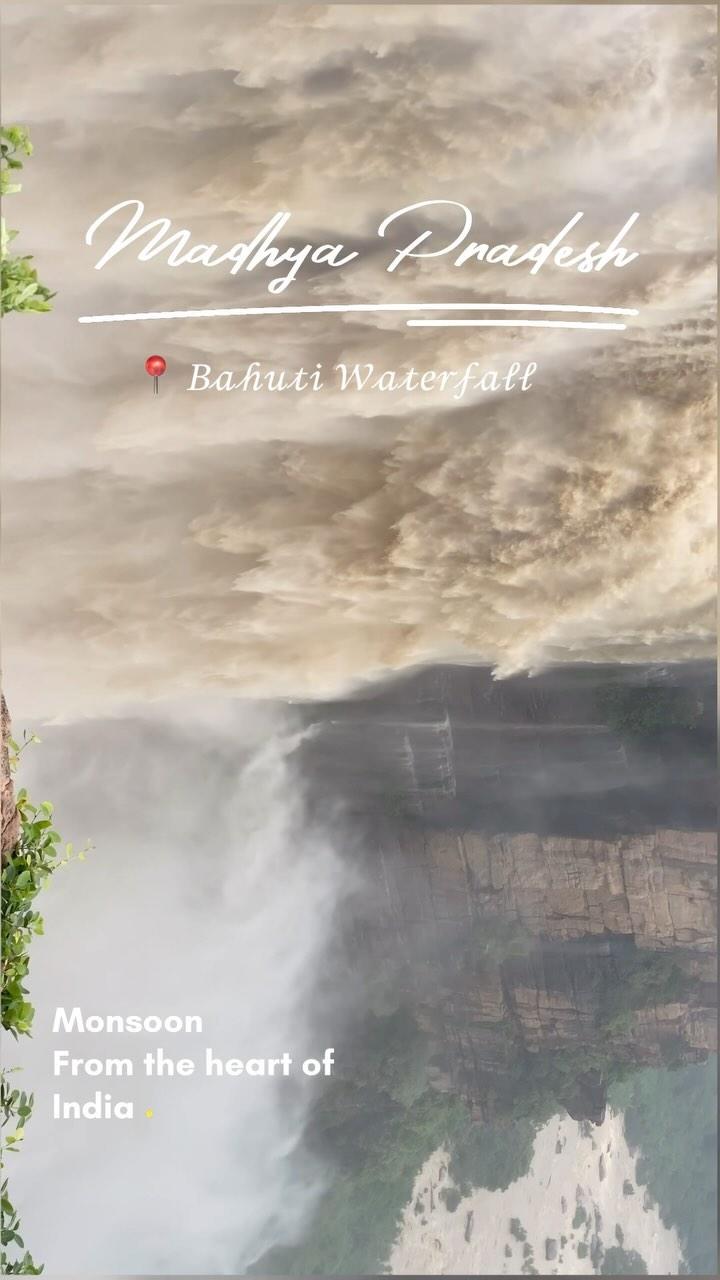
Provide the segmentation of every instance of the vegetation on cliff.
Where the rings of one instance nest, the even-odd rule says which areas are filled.
[[[601,1030],[610,1035],[621,1035],[631,1028],[635,1011],[655,1006],[660,1006],[682,1000],[687,997],[693,985],[690,977],[681,969],[672,956],[661,952],[627,949],[616,962],[616,973],[611,981],[604,981],[600,995],[598,1020]]]
[[[449,1173],[464,1195],[476,1186],[503,1190],[529,1171],[537,1125],[528,1118],[500,1117],[494,1125],[473,1125],[466,1104],[456,1096],[428,1089],[426,1066],[430,1044],[408,1012],[401,1009],[388,1017],[370,1017],[357,1034],[352,1079],[334,1078],[316,1104],[306,1138],[309,1149],[332,1169],[333,1181],[302,1240],[295,1246],[271,1250],[250,1271],[256,1274],[345,1275],[382,1273],[418,1172],[430,1155],[443,1145],[450,1151]],[[416,1212],[423,1213],[423,1204],[416,1204]]]
[[[692,691],[671,686],[611,684],[598,691],[597,700],[598,711],[607,724],[618,733],[645,736],[673,729],[691,729],[696,727],[702,713],[702,705]]]
[[[422,1164],[438,1147],[450,1142],[469,1123],[466,1109],[459,1100],[426,1088],[425,1072],[418,1073],[418,1051],[424,1061],[425,1042],[412,1018],[404,1010],[384,1018],[370,1017],[357,1038],[356,1068],[351,1079],[332,1079],[315,1106],[306,1138],[309,1149],[327,1163],[332,1172],[332,1185],[325,1194],[302,1241],[292,1247],[271,1249],[250,1271],[261,1275],[372,1275],[382,1273],[403,1210],[411,1196],[414,1180]]]
[[[648,1269],[641,1255],[636,1250],[627,1250],[620,1246],[612,1246],[604,1252],[599,1274],[618,1277],[639,1274],[648,1274]]]
[[[522,1026],[515,1017],[507,1017],[500,1032],[505,1037],[505,1067],[476,1077],[475,1088],[480,1088],[486,1114],[503,1120],[526,1121],[536,1128],[564,1108],[574,1115],[593,1116],[593,1110],[601,1112],[606,1088],[627,1078],[636,1070],[632,1033],[638,1011],[691,997],[693,981],[668,954],[637,949],[622,942],[610,958],[596,965],[592,973],[589,1006],[595,1010],[582,1041],[569,1040],[559,1046],[528,1047]],[[682,1062],[683,1044],[669,1041],[667,1048],[668,1055],[674,1047]],[[509,956],[499,961],[502,972],[506,974]]]
[[[532,1160],[537,1124],[526,1118],[492,1124],[467,1126],[456,1137],[452,1145],[449,1173],[465,1197],[475,1188],[481,1187],[491,1190],[504,1190],[528,1173]]]
[[[456,1197],[479,1187],[502,1191],[529,1172],[537,1129],[566,1107],[574,1115],[604,1111],[606,1089],[632,1088],[637,1069],[626,1042],[636,1010],[687,995],[687,977],[668,956],[620,947],[612,965],[597,969],[594,1030],[587,1042],[529,1052],[509,1020],[506,1028],[508,1051],[506,1066],[484,1078],[483,1105],[490,1121],[474,1125],[465,1104],[456,1096],[427,1089],[431,1042],[406,1010],[384,1018],[370,1017],[357,1031],[348,1058],[353,1064],[351,1077],[333,1079],[316,1104],[306,1139],[310,1150],[333,1171],[333,1186],[322,1199],[303,1239],[295,1246],[271,1250],[255,1267],[256,1273],[321,1275],[379,1274],[388,1256],[416,1176],[425,1160],[441,1145],[449,1151],[449,1173],[454,1187],[444,1193],[449,1211],[457,1207]],[[497,929],[481,956],[471,946],[470,964],[513,964],[526,949],[526,940]]]
[[[678,1070],[654,1069],[639,1072],[610,1091],[610,1101],[615,1108],[623,1111],[626,1137],[631,1148],[638,1151],[637,1179],[657,1202],[662,1217],[666,1224],[678,1228],[689,1274],[714,1275],[717,1271],[717,1160],[716,1137],[717,1096],[716,1062],[714,1058],[701,1065],[686,1066]]]

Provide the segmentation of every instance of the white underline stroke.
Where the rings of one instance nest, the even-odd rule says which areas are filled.
[[[238,317],[276,315],[413,312],[434,311],[475,311],[550,312],[584,314],[638,316],[638,309],[561,304],[495,303],[450,302],[446,303],[376,303],[338,305],[276,306],[182,310],[80,316],[77,321],[82,324],[175,319]],[[522,322],[496,320],[480,321],[410,321],[409,325],[438,324],[464,324],[504,325]],[[523,323],[543,327],[563,323],[549,321],[527,321]],[[625,325],[598,324],[593,327],[623,329]],[[564,327],[582,327],[578,324]]]

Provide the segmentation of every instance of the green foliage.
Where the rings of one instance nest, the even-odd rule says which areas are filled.
[[[380,1275],[398,1229],[401,1214],[411,1195],[414,1179],[425,1160],[444,1142],[463,1119],[463,1108],[457,1101],[429,1091],[407,1108],[367,1096],[354,1099],[358,1114],[347,1119],[355,1132],[353,1141],[348,1143],[348,1133],[323,1127],[329,1153],[343,1152],[343,1164],[337,1168],[333,1185],[321,1201],[304,1239],[294,1247],[272,1249],[249,1272],[261,1275]],[[366,1121],[372,1136],[365,1142],[360,1135]],[[376,1105],[382,1110],[382,1123],[378,1123],[371,1109]],[[349,1114],[352,1092],[344,1104]],[[317,1110],[324,1112],[327,1105],[322,1099]],[[337,1123],[344,1129],[336,1108]]]
[[[692,981],[667,954],[628,948],[616,956],[614,966],[597,969],[596,986],[597,1030],[592,1041],[558,1050],[546,1050],[530,1053],[518,1042],[509,1042],[507,1071],[487,1082],[487,1101],[498,1116],[516,1121],[528,1120],[537,1128],[577,1097],[578,1085],[592,1074],[607,1087],[632,1075],[635,1068],[631,1059],[623,1055],[621,1042],[634,1021],[634,1010],[667,1003],[686,997]],[[668,1054],[674,1050],[668,1041]]]
[[[24,1135],[24,1127],[31,1115],[34,1103],[34,1095],[12,1088],[8,1082],[9,1072],[3,1071],[0,1075],[0,1104],[1,1124],[3,1129],[10,1125],[15,1125],[14,1131],[3,1138],[3,1148],[9,1151],[16,1150]]]
[[[3,1029],[16,1036],[30,1033],[34,1010],[27,998],[25,983],[29,966],[29,945],[33,936],[42,933],[42,918],[30,905],[48,877],[60,862],[56,847],[60,838],[52,826],[52,807],[46,803],[37,808],[32,805],[24,791],[19,791],[17,798],[20,826],[20,839],[2,867],[2,948],[3,964],[1,998]],[[0,1110],[2,1114],[2,1168],[6,1157],[19,1149],[27,1122],[32,1114],[33,1096],[11,1086],[4,1071],[0,1077]],[[41,1270],[26,1250],[21,1257],[11,1258],[6,1249],[25,1249],[18,1214],[10,1198],[7,1177],[2,1182],[2,1194],[0,1239],[2,1247],[1,1261],[3,1274],[40,1274]],[[15,764],[22,748],[10,741],[11,764]]]
[[[3,1071],[0,1075],[0,1108],[3,1133],[2,1145],[3,1157],[18,1150],[24,1134],[24,1128],[32,1113],[34,1097],[8,1084],[8,1072]],[[25,1250],[24,1241],[22,1237],[19,1216],[10,1198],[7,1178],[2,1180],[0,1209],[1,1215],[0,1241],[2,1248],[2,1274],[40,1274],[44,1268],[36,1265],[29,1252],[25,1251],[22,1256],[11,1260],[6,1253],[6,1247]],[[7,1128],[12,1130],[7,1134],[3,1131]]]
[[[636,1250],[626,1250],[618,1246],[613,1246],[605,1251],[599,1274],[619,1277],[638,1274],[648,1274],[647,1266],[641,1255]]]
[[[404,1011],[382,1018],[371,1017],[359,1035],[352,1080],[333,1079],[315,1105],[307,1137],[308,1148],[336,1167],[333,1185],[320,1202],[305,1238],[295,1246],[273,1249],[250,1268],[250,1273],[265,1275],[381,1275],[404,1209],[411,1197],[414,1180],[425,1160],[442,1145],[450,1144],[468,1121],[466,1109],[458,1099],[427,1089],[424,1074],[422,1091],[418,1093],[419,1074],[414,1056],[418,1050],[424,1063],[428,1049],[413,1019]]]
[[[623,1034],[632,1024],[634,1010],[675,1002],[686,996],[691,984],[689,978],[679,967],[672,957],[661,952],[645,951],[631,951],[620,964],[617,981],[606,985],[602,993],[599,1020],[602,1029],[611,1034]]]
[[[13,256],[9,250],[10,244],[19,232],[8,228],[3,217],[0,221],[0,314],[15,312],[42,312],[51,310],[50,299],[55,295],[39,280],[30,255]],[[20,156],[30,156],[33,149],[26,130],[20,126],[0,127],[0,195],[5,196],[21,191],[21,183],[14,181],[17,172],[24,166]]]
[[[696,727],[702,713],[702,706],[695,695],[686,690],[672,687],[618,685],[607,685],[599,691],[597,697],[598,710],[607,724],[619,733],[644,736],[670,729],[690,729]]]
[[[4,961],[1,1000],[2,1027],[15,1036],[31,1033],[34,1010],[27,997],[26,980],[29,968],[29,948],[33,937],[43,933],[43,920],[32,904],[52,873],[74,856],[72,846],[66,845],[62,854],[59,850],[61,839],[52,822],[53,809],[49,801],[35,807],[23,789],[17,793],[17,805],[20,818],[20,839],[2,867],[2,953]],[[77,855],[81,860],[84,856],[84,851]]]
[[[687,1066],[680,1070],[654,1069],[643,1071],[611,1090],[610,1100],[614,1108],[624,1112],[625,1134],[632,1149],[638,1149],[637,1182],[645,1185],[658,1206],[664,1223],[677,1228],[681,1239],[689,1274],[712,1275],[717,1274],[717,1181],[716,1138],[717,1096],[716,1063],[712,1060],[703,1065]]]
[[[19,840],[3,863],[1,879],[1,946],[3,962],[0,1002],[2,1027],[16,1038],[21,1034],[30,1034],[34,1015],[25,984],[30,962],[29,949],[32,938],[44,932],[42,917],[33,907],[34,900],[53,872],[74,856],[72,846],[66,845],[61,854],[59,848],[61,839],[52,822],[53,808],[47,801],[36,807],[21,788],[16,798],[20,824]],[[0,1164],[4,1167],[5,1157],[19,1149],[33,1106],[33,1096],[9,1085],[7,1072],[0,1073],[0,1108],[3,1134]],[[6,1177],[2,1185],[1,1265],[3,1274],[39,1274],[42,1270],[26,1250],[20,1258],[11,1258],[5,1249],[25,1250],[18,1214],[12,1203]],[[10,739],[9,746],[11,768],[15,769],[23,749],[37,738],[26,734],[22,746]],[[84,851],[76,855],[83,859]]]
[[[536,1127],[528,1118],[491,1124],[469,1126],[460,1133],[453,1144],[449,1170],[454,1181],[466,1196],[472,1189],[481,1187],[491,1190],[503,1190],[528,1173],[532,1159]]]
[[[34,1013],[25,984],[29,966],[29,947],[32,937],[42,933],[42,918],[31,905],[47,879],[58,866],[73,854],[68,845],[63,859],[58,854],[59,835],[52,826],[52,807],[46,802],[36,809],[23,790],[16,796],[20,823],[20,839],[3,863],[1,879],[1,930],[0,951],[2,955],[1,1020],[3,1029],[16,1036],[30,1033]],[[0,315],[15,311],[49,311],[52,294],[38,279],[30,256],[11,256],[8,247],[18,232],[7,228],[4,218],[0,218]],[[9,1195],[8,1178],[2,1180],[0,1212],[0,1265],[5,1275],[37,1275],[43,1271],[25,1248],[18,1214]],[[3,1135],[0,1156],[0,1167],[4,1167],[5,1156],[17,1150],[23,1138],[25,1124],[32,1114],[33,1096],[9,1086],[6,1071],[0,1072],[0,1105]],[[30,157],[33,149],[26,130],[19,126],[0,127],[0,197],[19,193],[21,184],[13,180],[24,165],[21,156]],[[11,740],[8,744],[11,768],[15,770],[21,752],[35,736],[26,734],[22,746]],[[12,1258],[6,1250],[25,1250],[21,1256]]]
[[[404,1106],[409,1106],[427,1090],[427,1069],[430,1052],[430,1042],[420,1029],[410,1012],[402,1008],[387,1017],[370,1015],[366,1020],[362,1043],[355,1049],[353,1077],[354,1086],[368,1085],[377,1093],[384,1093]]]
[[[686,978],[663,955],[629,951],[617,955],[615,967],[598,973],[598,1033],[594,1042],[555,1052],[528,1053],[512,1041],[507,1070],[487,1081],[487,1100],[497,1118],[488,1126],[473,1126],[463,1105],[456,1099],[425,1089],[428,1045],[409,1014],[400,1012],[388,1018],[371,1018],[358,1035],[351,1079],[335,1078],[316,1106],[308,1138],[311,1150],[336,1167],[336,1182],[320,1203],[305,1238],[292,1248],[273,1250],[251,1269],[255,1274],[356,1275],[382,1272],[417,1174],[425,1159],[441,1145],[448,1149],[451,1184],[442,1190],[442,1198],[450,1212],[471,1187],[505,1188],[528,1172],[536,1129],[577,1093],[578,1082],[592,1073],[613,1090],[632,1089],[635,1067],[622,1059],[606,1027],[625,1010],[675,997]],[[589,1256],[597,1272],[603,1257],[599,1236],[577,1245],[578,1257]],[[510,1235],[527,1246],[526,1234],[518,1218],[510,1222]],[[573,1222],[575,1231],[588,1226],[585,1210],[578,1205]],[[533,1258],[525,1257],[524,1271],[534,1273]]]
[[[595,1043],[588,1043],[560,1050],[543,1050],[529,1054],[519,1046],[504,1076],[494,1084],[495,1090],[492,1101],[496,1111],[517,1121],[523,1119],[530,1120],[535,1127],[539,1127],[561,1111],[568,1099],[576,1095],[578,1082],[592,1072],[598,1073],[605,1082],[622,1079],[633,1070],[631,1066],[621,1060],[609,1039],[598,1038]]]
[[[2,1219],[0,1234],[2,1248],[2,1275],[38,1275],[42,1273],[44,1267],[36,1265],[30,1253],[25,1250],[22,1257],[10,1260],[6,1254],[6,1246],[10,1246],[20,1249],[25,1249],[24,1241],[20,1233],[20,1223],[18,1215],[9,1197],[8,1186],[8,1179],[3,1179],[0,1190]]]
[[[449,1171],[453,1184],[443,1189],[442,1199],[450,1212],[472,1187],[506,1188],[529,1171],[537,1128],[560,1108],[561,1100],[583,1072],[600,1065],[608,1077],[619,1070],[606,1043],[594,1052],[584,1045],[573,1051],[516,1056],[494,1101],[499,1118],[489,1125],[471,1125],[465,1106],[456,1098],[427,1089],[428,1042],[409,1013],[401,1010],[385,1018],[370,1017],[357,1035],[351,1079],[332,1079],[315,1108],[307,1136],[309,1150],[335,1167],[334,1185],[321,1201],[306,1236],[295,1246],[271,1251],[250,1270],[257,1274],[352,1275],[381,1273],[393,1242],[404,1207],[410,1200],[414,1180],[425,1159],[442,1145],[450,1152]],[[527,1236],[519,1220],[511,1220],[510,1233],[524,1244]]]

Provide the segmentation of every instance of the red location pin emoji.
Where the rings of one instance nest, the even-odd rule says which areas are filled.
[[[148,357],[145,362],[145,368],[148,375],[152,376],[154,381],[154,394],[158,395],[158,380],[165,372],[167,367],[165,358],[160,355],[155,354]]]

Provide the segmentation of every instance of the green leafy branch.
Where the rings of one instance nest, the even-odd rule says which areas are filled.
[[[12,255],[9,251],[9,245],[19,232],[7,227],[3,216],[0,220],[0,315],[12,312],[45,312],[51,309],[51,300],[54,295],[49,288],[39,281],[36,270],[32,265],[32,255]],[[10,195],[21,191],[21,184],[14,179],[18,170],[23,168],[22,156],[28,157],[32,154],[33,148],[26,129],[20,126],[0,127],[0,197]]]
[[[7,1177],[0,1184],[0,1201],[2,1216],[2,1227],[0,1233],[2,1248],[2,1274],[21,1275],[38,1275],[44,1269],[37,1265],[27,1249],[20,1258],[10,1260],[5,1253],[7,1245],[19,1249],[26,1249],[22,1237],[19,1216],[10,1198]],[[0,1076],[0,1106],[2,1129],[13,1125],[13,1132],[3,1136],[3,1152],[11,1153],[18,1150],[24,1135],[24,1127],[33,1112],[34,1096],[11,1086],[8,1081],[9,1072],[3,1071]]]
[[[29,970],[29,946],[33,936],[43,934],[43,918],[31,905],[51,875],[74,857],[83,860],[86,850],[76,853],[69,843],[60,853],[61,837],[53,825],[53,806],[46,800],[36,807],[30,800],[24,788],[17,793],[16,802],[20,820],[20,839],[4,865],[2,872],[2,951],[4,962],[1,1001],[2,1027],[15,1036],[31,1033],[34,1009],[27,999],[27,989],[24,984]]]
[[[34,937],[43,933],[43,918],[32,904],[53,873],[73,859],[84,860],[88,847],[76,852],[71,844],[64,844],[53,824],[53,807],[47,800],[37,806],[32,803],[25,789],[20,789],[15,797],[19,820],[19,840],[3,862],[1,880],[2,897],[1,940],[3,966],[0,1002],[2,1028],[15,1037],[31,1034],[34,1012],[26,986],[30,960],[30,943]],[[0,1110],[3,1133],[0,1165],[3,1169],[6,1155],[18,1150],[23,1138],[25,1126],[32,1113],[34,1097],[10,1085],[7,1071],[0,1074]],[[42,1270],[27,1251],[12,1260],[6,1252],[7,1248],[25,1250],[18,1213],[11,1202],[6,1178],[2,1181],[0,1238],[2,1249],[0,1260],[3,1274],[40,1274]],[[14,771],[25,748],[40,739],[26,732],[20,745],[13,738],[8,741],[10,767]]]
[[[14,1246],[20,1249],[24,1249],[24,1241],[20,1233],[20,1223],[17,1211],[10,1200],[8,1190],[8,1179],[3,1179],[0,1190],[2,1213],[2,1227],[0,1232],[2,1243],[2,1275],[38,1275],[42,1273],[43,1267],[35,1263],[30,1253],[26,1249],[21,1258],[10,1260],[7,1256],[5,1250],[7,1245]]]
[[[31,904],[51,874],[73,856],[72,846],[65,846],[64,854],[59,853],[60,837],[52,824],[52,806],[46,802],[34,807],[23,789],[17,796],[18,840],[10,850],[2,849],[2,873],[0,879],[2,972],[0,1021],[3,1029],[16,1037],[20,1034],[30,1034],[34,1013],[25,984],[29,967],[29,946],[33,937],[43,932],[43,919]],[[30,256],[11,256],[8,246],[18,233],[8,228],[0,217],[0,315],[23,311],[48,312],[53,293],[39,281]],[[6,1176],[0,1186],[0,1267],[3,1275],[39,1275],[42,1271],[25,1247],[18,1214],[10,1198]],[[8,1071],[0,1072],[0,1127],[3,1133],[0,1148],[0,1168],[4,1168],[6,1155],[18,1150],[33,1108],[34,1096],[11,1086]],[[33,149],[27,131],[20,126],[0,127],[0,198],[18,193],[22,186],[15,178]],[[26,732],[21,745],[11,739],[6,742],[6,709],[3,697],[3,801],[6,797],[5,748],[11,773],[16,771],[22,751],[38,738]],[[19,1256],[9,1257],[7,1249],[25,1251]],[[11,784],[7,789],[12,807],[13,801]],[[8,829],[14,839],[14,822]]]

